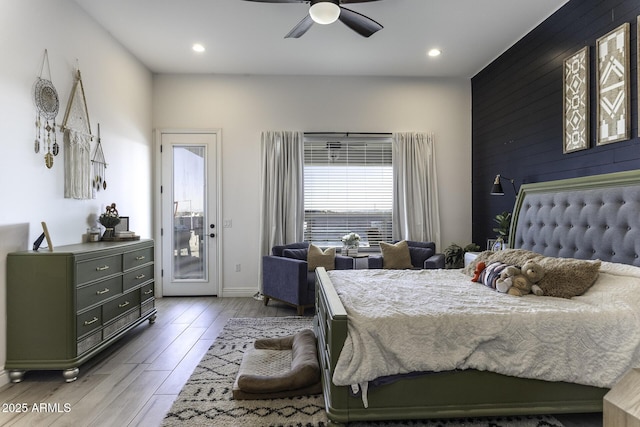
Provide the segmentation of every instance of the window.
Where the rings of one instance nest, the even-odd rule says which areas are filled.
[[[360,247],[378,247],[380,241],[391,241],[393,180],[392,161],[392,140],[390,135],[369,136],[365,134],[353,136],[312,135],[306,134],[304,145],[304,176],[305,240],[320,246],[342,246],[341,237],[350,232],[358,233],[361,237]]]

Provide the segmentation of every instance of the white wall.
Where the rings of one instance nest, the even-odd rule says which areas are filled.
[[[250,295],[258,289],[259,272],[260,170],[260,132],[265,130],[340,131],[363,132],[427,131],[435,133],[442,226],[442,245],[446,247],[453,242],[465,245],[471,240],[471,93],[469,80],[414,78],[272,76],[251,76],[207,75],[195,76],[161,75],[154,78],[154,96],[153,119],[155,128],[222,129],[222,220],[232,220],[233,228],[218,228],[223,259],[222,295]],[[240,272],[235,271],[235,264],[243,264]]]
[[[127,52],[70,0],[0,0],[0,50],[3,59],[0,68],[0,218],[0,363],[2,368],[6,359],[6,296],[5,269],[7,252],[26,248],[41,232],[40,221],[46,221],[55,246],[80,242],[88,225],[88,218],[101,212],[105,205],[116,202],[121,214],[130,216],[130,227],[143,237],[151,237],[152,227],[151,167],[152,157],[152,78],[151,73]],[[72,86],[75,68],[79,66],[82,76],[92,130],[100,123],[103,149],[108,165],[106,176],[108,184],[107,190],[98,192],[95,200],[64,199],[64,164],[62,151],[54,160],[53,169],[47,169],[44,163],[44,153],[35,154],[34,149],[36,111],[31,88],[40,72],[45,48],[48,52],[53,83],[59,95],[60,109],[56,123],[62,124]],[[62,147],[62,135],[58,133],[58,142]],[[0,384],[6,381],[0,370]]]

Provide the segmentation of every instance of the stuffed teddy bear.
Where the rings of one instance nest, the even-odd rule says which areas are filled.
[[[496,282],[496,291],[503,293],[507,293],[510,288],[512,287],[513,283],[513,277],[521,274],[521,269],[515,266],[507,266],[501,273],[499,277]]]
[[[543,291],[536,283],[540,281],[544,275],[544,269],[536,262],[529,259],[520,269],[519,274],[511,275],[512,276],[505,275],[504,280],[500,281],[500,285],[496,284],[498,290],[516,296],[522,296],[531,293],[539,296],[543,295]]]

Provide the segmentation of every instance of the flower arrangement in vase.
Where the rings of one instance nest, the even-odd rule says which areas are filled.
[[[112,238],[115,236],[114,227],[120,223],[120,218],[115,203],[110,204],[112,205],[107,206],[105,212],[100,215],[99,220],[100,224],[104,226],[105,230],[103,234],[103,238]]]
[[[342,251],[344,255],[353,256],[357,255],[360,241],[360,236],[356,233],[352,232],[342,236],[341,240],[343,244],[343,247]]]

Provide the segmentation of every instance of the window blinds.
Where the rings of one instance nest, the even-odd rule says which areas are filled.
[[[305,222],[304,226],[305,240],[320,246],[342,246],[341,237],[351,231],[360,234],[360,247],[377,247],[379,242],[391,240],[393,178],[391,136],[365,136],[360,137],[346,136],[341,137],[305,135],[304,150],[304,190]]]

